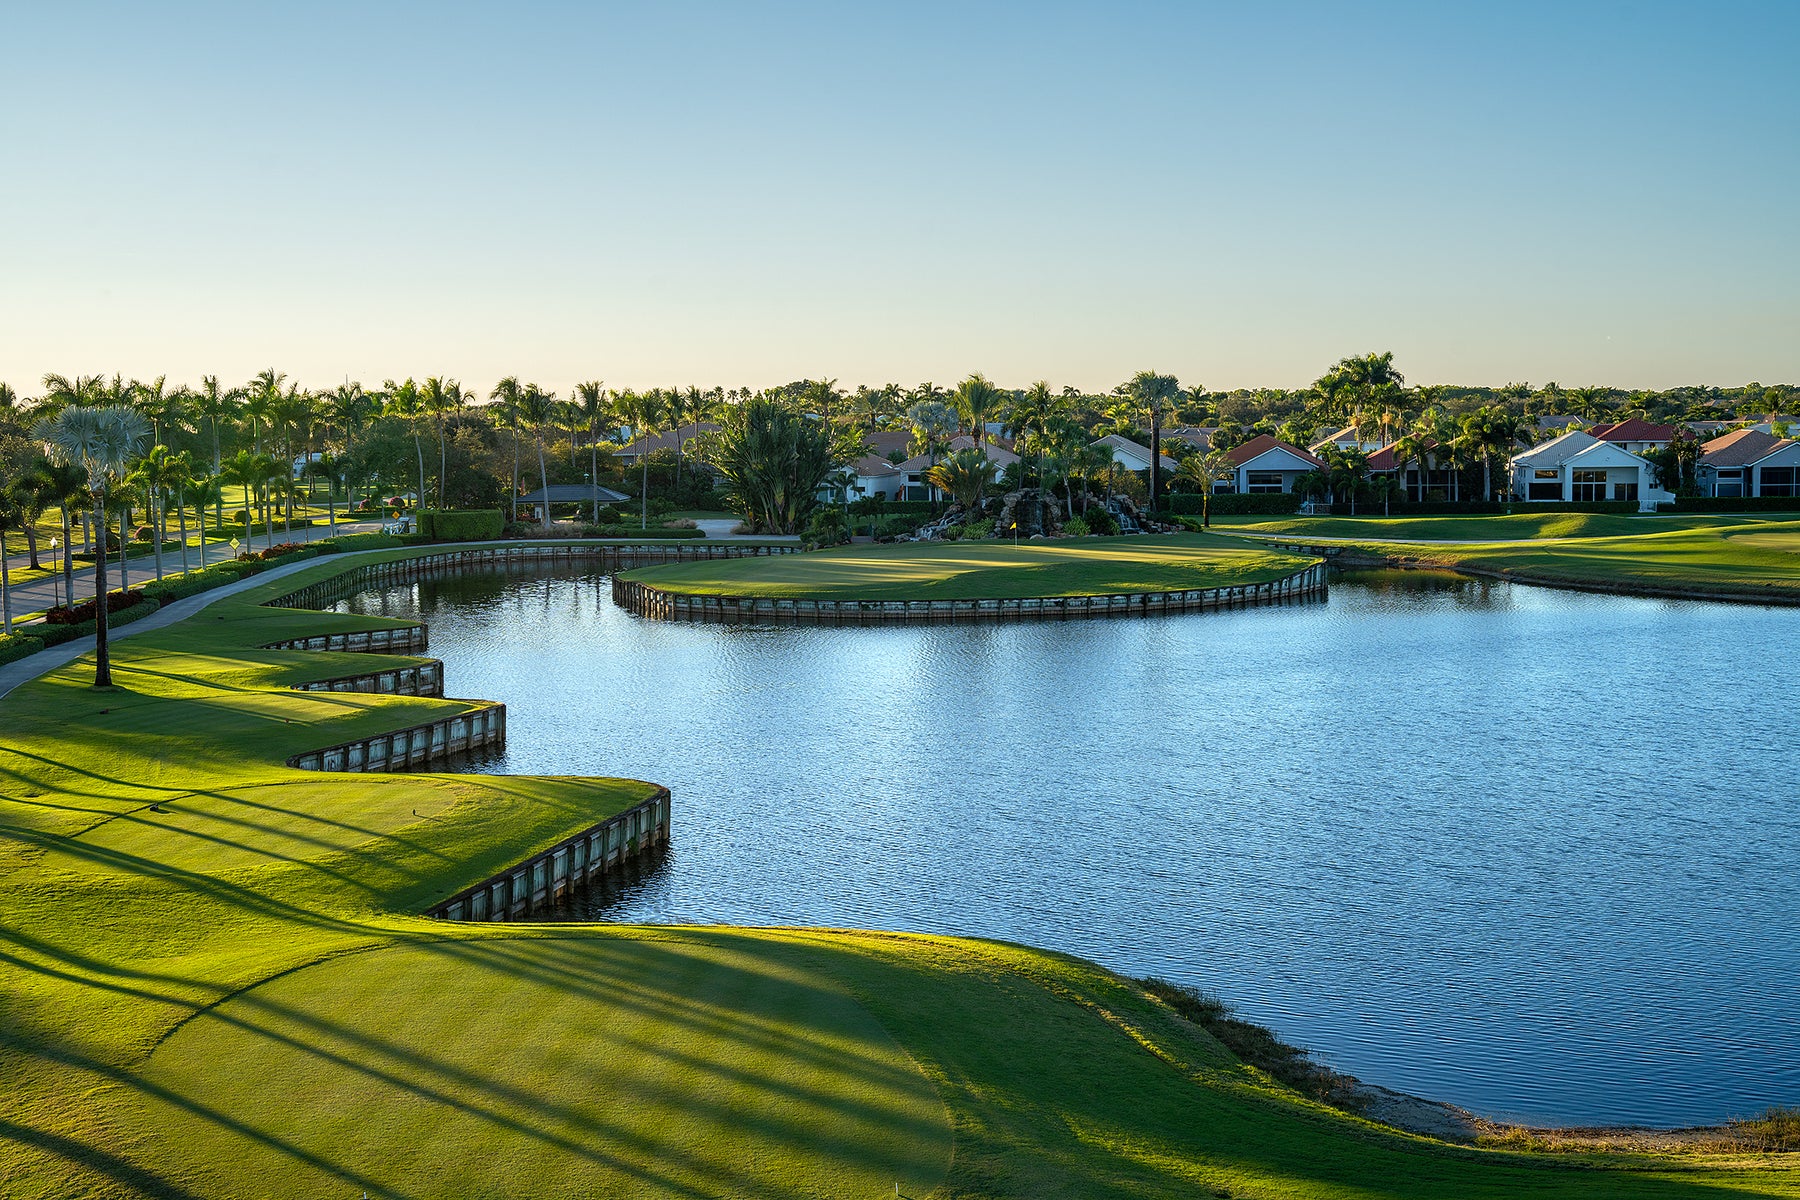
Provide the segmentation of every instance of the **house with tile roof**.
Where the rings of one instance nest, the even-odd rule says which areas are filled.
[[[1396,448],[1399,444],[1397,440],[1379,448],[1368,456],[1367,466],[1370,477],[1387,474],[1399,484],[1408,500],[1415,503],[1461,500],[1461,473],[1450,465],[1441,463],[1429,450],[1438,444],[1432,439],[1424,439],[1428,451],[1423,461],[1414,459],[1406,464],[1403,477]]]
[[[1657,486],[1654,467],[1647,460],[1615,443],[1599,439],[1589,432],[1571,431],[1513,457],[1510,462],[1513,493],[1527,502],[1635,502],[1641,511],[1654,511],[1658,503],[1672,501],[1674,494]]]
[[[1778,437],[1753,427],[1732,432],[1704,443],[1697,468],[1698,485],[1703,495],[1715,497],[1792,497],[1800,494],[1800,441]]]
[[[1235,469],[1228,489],[1241,494],[1283,494],[1292,492],[1295,479],[1307,473],[1325,468],[1325,462],[1311,453],[1263,433],[1226,452]]]
[[[1677,426],[1666,424],[1654,424],[1640,418],[1633,417],[1621,422],[1595,425],[1585,431],[1592,436],[1636,454],[1664,448],[1684,433]]]

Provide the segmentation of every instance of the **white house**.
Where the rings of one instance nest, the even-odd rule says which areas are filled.
[[[1698,484],[1703,495],[1718,497],[1792,497],[1800,494],[1800,441],[1778,437],[1751,427],[1705,442],[1698,465]]]
[[[1396,441],[1368,455],[1367,466],[1370,476],[1387,475],[1394,478],[1410,501],[1417,503],[1432,501],[1457,501],[1462,499],[1460,493],[1461,473],[1448,463],[1441,462],[1433,452],[1438,444],[1432,439],[1424,439],[1426,451],[1423,460],[1415,459],[1408,462],[1402,478]]]
[[[1321,438],[1310,446],[1310,450],[1321,452],[1328,448],[1335,448],[1341,450],[1356,450],[1366,453],[1372,453],[1382,447],[1379,440],[1372,441],[1359,437],[1353,426],[1345,426]]]
[[[1324,461],[1310,453],[1264,433],[1228,451],[1227,456],[1236,467],[1230,483],[1224,489],[1215,484],[1215,490],[1228,490],[1243,494],[1274,494],[1292,492],[1295,479],[1304,474],[1326,468]]]
[[[1582,431],[1571,431],[1520,454],[1510,460],[1513,491],[1528,502],[1635,502],[1641,511],[1655,511],[1656,504],[1673,500],[1673,494],[1656,486],[1654,468],[1643,457]]]
[[[1150,449],[1115,433],[1107,435],[1090,444],[1096,447],[1106,447],[1111,453],[1116,464],[1124,469],[1136,472],[1149,472],[1152,458]],[[1161,468],[1166,478],[1178,469],[1178,462],[1166,455],[1161,455]]]
[[[1683,433],[1676,426],[1667,424],[1654,424],[1636,416],[1619,423],[1593,425],[1587,429],[1588,433],[1598,439],[1618,446],[1634,454],[1663,449]]]

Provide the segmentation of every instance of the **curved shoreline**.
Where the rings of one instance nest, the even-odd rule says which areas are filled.
[[[1326,563],[1318,560],[1287,577],[1266,582],[1197,589],[1012,598],[938,600],[889,600],[763,597],[673,591],[614,575],[613,598],[620,608],[650,619],[719,623],[856,626],[879,625],[928,625],[976,622],[1051,621],[1122,616],[1153,616],[1283,604],[1325,596],[1328,585]]]
[[[1315,555],[1341,570],[1426,570],[1447,571],[1475,577],[1583,593],[1784,607],[1800,607],[1800,591],[1770,587],[1766,591],[1726,590],[1679,585],[1574,579],[1513,568],[1484,567],[1456,560],[1439,560],[1415,555],[1385,554],[1370,550],[1362,543],[1299,542],[1253,534],[1242,534],[1282,551]]]
[[[306,569],[319,569],[323,566],[326,571],[323,578],[286,593],[265,599],[259,606],[281,606],[278,601],[294,596],[303,590],[313,587],[313,583],[328,583],[334,587],[344,587],[344,576],[351,574],[351,570],[371,564],[366,561],[362,563],[353,563],[353,561],[327,561],[323,563],[314,559],[305,565]],[[334,617],[329,613],[309,613],[325,620],[314,628],[323,628],[329,630],[344,628],[347,620],[342,617]],[[415,914],[409,908],[409,901],[401,900],[400,905],[396,905],[396,909],[390,911],[398,918],[411,918]],[[214,594],[214,596],[194,597],[194,599],[203,599],[204,603],[195,605],[194,612],[198,612],[198,608],[203,608],[207,603],[211,603],[217,599],[224,599],[228,596],[221,589],[221,594]],[[448,565],[449,570],[459,570],[478,561],[471,558],[458,558],[453,565]],[[412,626],[412,622],[401,622],[383,621],[381,628],[396,628],[396,630],[402,630],[408,626]],[[232,640],[226,638],[218,651],[222,657],[230,657],[232,653]],[[244,581],[251,587],[264,587],[273,581],[267,578]],[[376,927],[376,921],[372,918],[364,918],[369,924],[369,929],[366,936],[380,936]],[[418,561],[428,558],[427,554],[412,554],[412,556],[401,556],[401,561]],[[569,842],[569,838],[563,838],[562,842],[548,848],[552,853]],[[176,617],[172,617],[170,622],[183,621],[194,613],[188,612]],[[414,901],[418,897],[419,885],[415,882],[410,889],[414,895]],[[293,970],[304,970],[305,963],[300,966],[289,966],[283,969],[289,972]],[[437,569],[421,563],[419,570]],[[455,842],[446,839],[445,847],[455,846]],[[1112,1021],[1112,1011],[1106,1011],[1105,1018]],[[390,881],[383,891],[392,892],[392,885]],[[312,637],[302,637],[298,642],[308,642]],[[508,871],[517,871],[517,864],[505,870]],[[1141,1035],[1136,1031],[1132,1031],[1132,1036],[1137,1036],[1141,1041]],[[358,651],[358,653],[380,653],[380,651]],[[254,638],[252,642],[248,642],[248,648],[254,649]],[[1279,1114],[1269,1114],[1269,1119],[1276,1119]],[[495,779],[495,777],[481,777],[481,779]],[[1421,1101],[1427,1105],[1431,1105],[1431,1101]],[[418,811],[414,811],[414,817],[419,817]],[[880,937],[880,934],[871,934],[871,937]],[[292,689],[293,685],[288,683],[288,689]],[[501,782],[507,777],[499,777]],[[27,1114],[27,1119],[31,1119],[31,1114]],[[373,554],[382,554],[382,552],[373,552]],[[401,828],[409,828],[409,826],[401,826]],[[540,849],[540,855],[545,852]],[[482,886],[477,883],[477,889]],[[489,880],[496,877],[491,875]],[[421,628],[421,626],[414,626],[414,628]],[[146,633],[152,630],[146,629]],[[419,826],[412,826],[413,829]],[[580,838],[581,834],[575,837]]]

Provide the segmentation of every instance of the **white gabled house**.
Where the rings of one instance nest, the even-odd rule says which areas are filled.
[[[1149,472],[1152,458],[1150,449],[1116,433],[1107,435],[1090,444],[1095,447],[1107,447],[1118,466],[1133,472]],[[1180,465],[1168,455],[1161,455],[1161,468],[1165,477],[1173,475]]]
[[[1295,480],[1300,476],[1326,467],[1326,462],[1310,453],[1265,433],[1227,451],[1227,456],[1236,468],[1228,485],[1215,485],[1215,490],[1228,490],[1243,494],[1283,494],[1292,492]]]
[[[1657,486],[1653,465],[1635,453],[1581,431],[1571,431],[1513,457],[1510,461],[1513,491],[1527,502],[1635,502],[1641,511],[1654,511],[1658,503],[1673,501],[1674,494]]]

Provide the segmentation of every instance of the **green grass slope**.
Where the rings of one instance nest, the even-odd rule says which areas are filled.
[[[1213,536],[1187,535],[1024,541],[929,542],[849,546],[802,555],[709,561],[642,568],[627,573],[628,577],[665,590],[693,594],[822,599],[893,600],[1001,599],[1130,593],[1237,585],[1278,579],[1303,568],[1308,560]]]
[[[1238,515],[1213,517],[1214,529],[1298,537],[1364,540],[1428,540],[1458,542],[1631,536],[1648,533],[1757,524],[1760,518],[1710,515],[1652,516],[1556,512],[1520,512],[1508,515],[1386,517],[1375,515],[1270,518]]]
[[[1243,1064],[1138,986],[1079,959],[984,941],[867,932],[442,923],[408,914],[648,795],[650,784],[585,778],[307,775],[280,765],[296,749],[408,723],[460,703],[286,691],[296,680],[340,673],[361,657],[256,651],[256,642],[379,621],[256,607],[273,584],[117,646],[118,691],[92,692],[78,663],[0,700],[0,1195],[27,1200],[91,1196],[304,1198],[657,1197],[916,1197],[1643,1197],[1800,1196],[1800,1178],[1779,1159],[1549,1157],[1454,1148],[1378,1128],[1304,1101]]]

